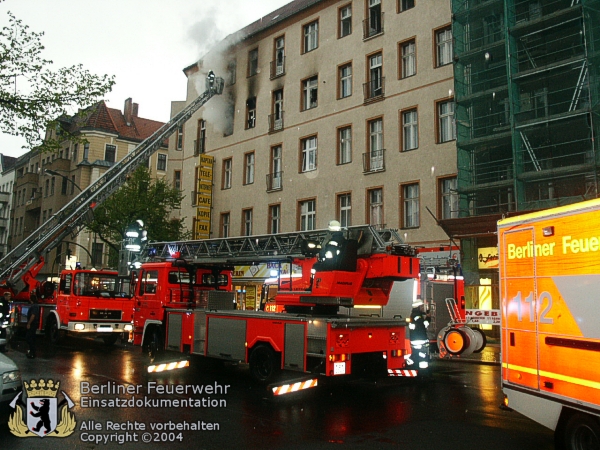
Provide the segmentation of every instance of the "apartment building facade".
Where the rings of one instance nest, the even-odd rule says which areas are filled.
[[[454,114],[450,3],[407,0],[381,0],[321,1],[295,0],[234,34],[213,49],[200,62],[184,69],[188,79],[186,102],[173,103],[173,113],[204,91],[204,79],[209,69],[225,79],[225,91],[198,111],[170,142],[169,177],[191,196],[180,213],[188,217],[197,237],[220,237],[263,234],[326,228],[329,221],[336,218],[344,226],[365,224],[399,229],[406,242],[420,246],[448,245],[448,238],[435,220],[457,216],[458,208],[456,189],[457,177]]]
[[[70,117],[62,117],[59,122],[62,128],[82,138],[80,142],[65,140],[60,149],[53,153],[32,150],[18,158],[14,167],[15,172],[9,242],[12,247],[24,240],[43,223],[97,179],[117,161],[124,157],[146,138],[163,125],[164,123],[138,117],[138,105],[129,98],[125,102],[123,111],[109,107],[102,101]],[[84,268],[105,267],[108,262],[108,248],[99,237],[81,229],[78,235],[63,242],[46,257],[46,263],[40,275],[45,277],[55,275],[67,265],[74,266],[78,261]],[[155,176],[166,177],[168,152],[166,143],[149,159],[149,166]],[[56,129],[47,130],[47,138],[56,136]],[[73,257],[66,260],[67,248]]]

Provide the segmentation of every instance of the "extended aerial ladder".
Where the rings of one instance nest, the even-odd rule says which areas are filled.
[[[332,232],[324,228],[323,230],[301,231],[278,234],[217,238],[202,240],[192,240],[177,242],[153,242],[143,249],[142,258],[153,256],[160,258],[167,258],[172,257],[174,252],[178,252],[180,257],[195,263],[233,263],[238,264],[245,261],[256,262],[261,260],[272,261],[306,257],[311,249],[306,246],[312,244],[321,245]],[[350,237],[354,237],[360,244],[358,254],[384,253],[394,247],[400,256],[414,256],[414,249],[403,242],[397,231],[393,229],[381,229],[367,225],[349,227],[345,232]]]
[[[164,142],[171,135],[181,126],[201,107],[214,96],[222,93],[225,81],[210,71],[206,81],[206,90],[202,94],[113,166],[66,205],[54,214],[29,236],[19,244],[0,261],[0,278],[19,293],[25,286],[23,278],[31,269],[42,261],[45,255],[60,244],[62,240],[70,234],[76,236],[85,225],[93,219],[92,211],[126,182],[128,176],[149,158]]]
[[[419,264],[413,247],[404,243],[395,229],[380,229],[367,225],[350,227],[343,231],[343,244],[335,247],[335,255],[326,256],[331,242],[337,233],[326,230],[301,231],[271,235],[247,236],[176,242],[152,242],[142,253],[142,260],[182,260],[189,264],[205,267],[251,265],[263,263],[292,264],[301,267],[302,277],[292,279],[292,269],[289,276],[278,277],[279,284],[278,303],[286,306],[287,311],[310,307],[336,309],[340,306],[373,305],[385,305],[394,280],[417,278],[419,273]]]

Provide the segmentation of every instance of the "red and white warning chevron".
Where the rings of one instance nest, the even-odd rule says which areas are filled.
[[[283,395],[289,393],[296,392],[302,390],[311,388],[316,387],[318,382],[317,379],[309,379],[309,380],[297,382],[292,384],[286,384],[281,386],[273,387],[273,395]]]
[[[394,369],[393,369],[388,369],[388,375],[391,376],[397,376],[412,377],[416,377],[418,374],[417,370]]]

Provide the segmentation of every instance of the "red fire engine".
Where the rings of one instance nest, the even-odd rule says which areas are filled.
[[[418,372],[409,365],[411,351],[404,320],[375,317],[353,317],[338,314],[339,306],[384,305],[387,301],[394,281],[418,277],[419,265],[413,248],[403,244],[395,231],[364,226],[351,228],[344,232],[343,241],[331,250],[332,234],[326,230],[272,235],[151,244],[149,251],[157,254],[151,259],[162,262],[145,262],[131,281],[135,287],[134,344],[150,349],[166,349],[234,362],[249,363],[252,376],[261,381],[268,381],[281,369],[327,376],[358,374],[369,369],[379,369],[388,376],[416,376]],[[285,312],[244,311],[234,309],[234,294],[231,290],[231,273],[233,266],[241,263],[284,262],[302,267],[302,276],[294,280],[282,278],[274,300]]]

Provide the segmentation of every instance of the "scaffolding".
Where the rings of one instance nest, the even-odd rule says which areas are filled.
[[[455,88],[458,164],[458,184],[461,217],[540,209],[596,197],[598,193],[598,172],[600,161],[597,139],[600,123],[599,83],[600,61],[600,0],[452,0],[455,53]]]

